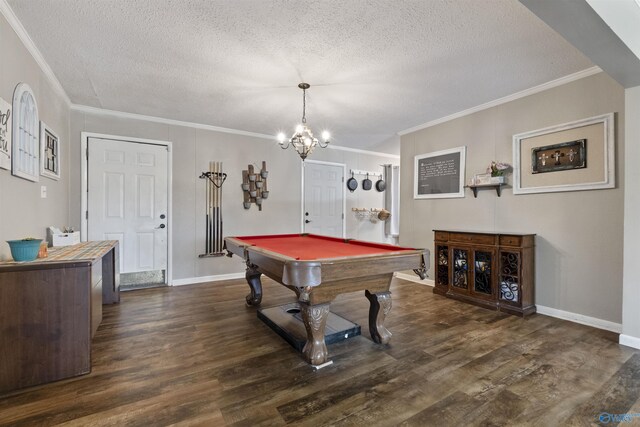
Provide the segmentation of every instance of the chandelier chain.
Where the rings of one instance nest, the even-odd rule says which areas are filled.
[[[305,124],[306,124],[306,89],[303,88],[303,110],[302,123]]]

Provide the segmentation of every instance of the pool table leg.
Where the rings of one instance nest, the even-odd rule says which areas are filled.
[[[301,310],[302,317],[307,333],[307,341],[302,352],[308,363],[312,365],[321,365],[328,361],[328,351],[324,340],[326,322],[328,317],[330,305],[329,303],[314,305],[310,305],[304,301],[299,303]]]
[[[365,296],[370,300],[369,321],[369,326],[371,337],[374,342],[381,344],[388,344],[392,334],[388,331],[384,325],[385,316],[390,312],[392,306],[391,293],[389,292],[371,293],[367,290],[365,290]]]
[[[262,298],[262,287],[260,278],[261,274],[255,265],[247,263],[247,267],[245,276],[248,284],[251,290],[250,294],[246,296],[246,301],[247,305],[254,306],[260,305]]]

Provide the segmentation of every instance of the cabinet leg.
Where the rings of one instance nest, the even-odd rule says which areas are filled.
[[[245,276],[251,291],[251,293],[246,296],[246,301],[247,305],[254,306],[260,305],[262,298],[262,287],[260,278],[261,274],[258,270],[256,266],[248,263]]]
[[[300,302],[301,314],[307,333],[307,341],[302,351],[305,358],[310,365],[320,365],[327,362],[328,352],[324,339],[326,322],[329,312],[330,304],[328,303],[317,305],[310,305],[304,302]]]
[[[384,325],[385,316],[390,312],[392,304],[391,292],[371,293],[366,289],[365,294],[370,301],[369,322],[369,327],[372,340],[377,343],[382,344],[388,344],[392,334],[388,331]]]

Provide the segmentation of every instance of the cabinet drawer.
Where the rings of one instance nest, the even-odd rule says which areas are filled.
[[[480,234],[454,233],[449,233],[449,240],[452,242],[459,242],[479,244],[490,245],[495,245],[496,241],[496,236],[492,235]]]
[[[449,237],[449,232],[443,231],[435,231],[435,240],[443,241],[447,241]]]
[[[522,236],[502,235],[499,238],[499,243],[500,245],[509,246],[513,246],[520,247],[522,244]]]

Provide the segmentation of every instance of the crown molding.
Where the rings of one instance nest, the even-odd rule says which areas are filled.
[[[376,156],[391,158],[396,159],[400,159],[400,155],[397,155],[389,153],[379,152],[362,149],[359,149],[341,146],[331,144],[327,147],[332,149],[350,152],[371,155],[378,155]]]
[[[402,136],[459,118],[484,110],[494,107],[519,99],[559,86],[602,72],[602,69],[596,66],[568,75],[534,87],[479,105],[429,122],[398,132],[398,135]]]
[[[71,104],[71,110],[92,114],[105,115],[128,119],[152,122],[176,126],[187,127],[232,134],[253,137],[275,141],[275,137],[272,135],[257,133],[210,125],[164,118],[155,116],[150,116],[124,112],[76,104]],[[352,148],[330,144],[328,148],[339,150],[399,159],[399,155]]]
[[[51,85],[55,92],[61,96],[65,102],[67,106],[71,105],[70,98],[35,44],[11,8],[5,0],[0,0],[0,12],[5,18],[25,47],[32,56]]]
[[[144,115],[100,108],[76,104],[71,104],[71,110],[87,113],[101,115],[107,115],[121,118],[159,123],[170,125],[200,129],[252,137],[275,140],[274,136],[270,135],[245,131],[192,122],[183,121],[153,116]]]

